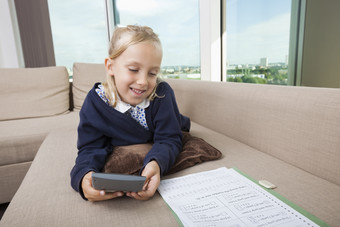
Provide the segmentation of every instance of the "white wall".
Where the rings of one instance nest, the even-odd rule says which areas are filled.
[[[0,67],[5,68],[11,68],[24,67],[23,55],[21,50],[20,37],[17,25],[16,17],[15,12],[14,1],[10,0],[0,0]]]
[[[326,87],[340,88],[340,7],[340,0],[315,1],[313,0],[307,0],[304,41],[302,64],[302,68],[301,85],[305,86]]]

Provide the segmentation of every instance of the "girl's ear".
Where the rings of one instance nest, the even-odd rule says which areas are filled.
[[[106,70],[109,75],[113,76],[113,69],[112,71],[113,64],[113,60],[109,58],[105,58],[105,66]]]

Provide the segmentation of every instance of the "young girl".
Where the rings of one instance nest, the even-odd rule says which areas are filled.
[[[157,76],[159,72],[162,58],[162,47],[158,37],[151,28],[139,26],[129,26],[122,28],[117,28],[112,36],[109,53],[109,58],[104,59],[107,73],[107,82],[102,84],[98,83],[89,91],[80,112],[80,122],[78,128],[78,141],[77,146],[79,150],[75,165],[71,172],[71,184],[74,189],[79,192],[83,198],[92,201],[106,200],[125,195],[123,192],[109,193],[92,188],[92,180],[91,176],[93,172],[100,172],[105,165],[106,157],[113,151],[113,147],[135,144],[153,143],[152,148],[145,157],[143,166],[141,170],[141,175],[146,177],[146,183],[141,192],[126,192],[127,196],[140,200],[147,200],[153,196],[159,185],[161,176],[168,171],[174,163],[177,156],[182,150],[182,131],[189,131],[190,125],[190,120],[179,113],[174,94],[170,86],[165,82],[161,82]]]

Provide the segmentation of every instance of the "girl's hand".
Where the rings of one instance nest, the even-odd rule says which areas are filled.
[[[112,199],[114,198],[123,196],[125,194],[122,192],[116,192],[108,193],[103,190],[97,190],[93,188],[92,183],[92,175],[93,171],[92,171],[90,172],[89,172],[84,176],[81,184],[84,195],[88,200],[92,202],[106,200]]]
[[[160,168],[157,162],[155,161],[150,161],[145,167],[141,175],[146,177],[146,182],[144,186],[142,191],[135,193],[137,192],[127,192],[126,195],[130,197],[134,198],[138,200],[147,200],[151,198],[155,193],[160,183]]]

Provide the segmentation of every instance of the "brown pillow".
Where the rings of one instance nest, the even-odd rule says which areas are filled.
[[[144,158],[151,148],[153,144],[134,144],[136,145],[121,146],[115,147],[112,153],[108,157],[105,164],[103,171],[106,173],[115,173],[134,174],[138,174],[140,170],[143,165]],[[174,173],[202,162],[207,161],[218,159],[222,156],[221,152],[212,146],[202,139],[191,135],[187,132],[183,132],[183,150],[177,158],[175,163],[171,169],[166,173],[169,174]]]

